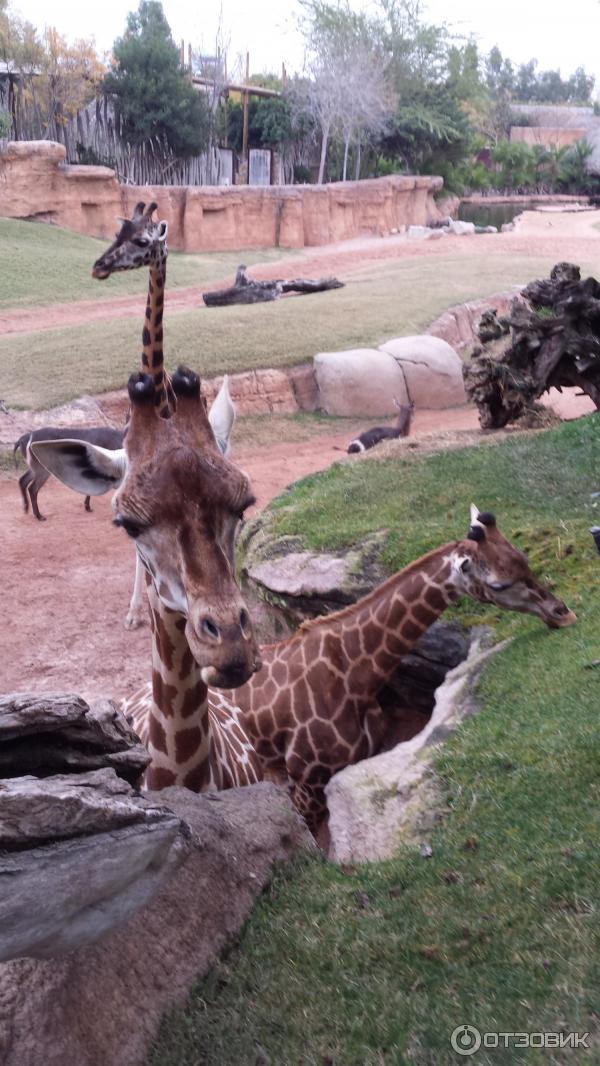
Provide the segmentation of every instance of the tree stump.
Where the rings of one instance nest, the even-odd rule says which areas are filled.
[[[542,394],[551,388],[578,386],[600,409],[600,285],[593,277],[581,282],[579,266],[562,262],[555,265],[548,279],[536,280],[527,285],[512,303],[507,317],[498,319],[495,311],[486,312],[477,329],[481,345],[475,348],[463,368],[465,391],[478,407],[480,423],[483,429],[498,429],[519,418],[533,407]]]

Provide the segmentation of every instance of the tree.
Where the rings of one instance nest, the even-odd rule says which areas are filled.
[[[390,109],[390,94],[386,71],[389,61],[383,49],[378,25],[365,15],[353,13],[346,0],[333,4],[323,0],[303,0],[304,17],[301,23],[306,42],[305,78],[296,86],[295,111],[311,115],[321,134],[321,152],[318,181],[323,182],[329,140],[334,133],[341,136],[344,146],[343,177],[346,178],[349,150],[352,142],[360,143],[362,137],[381,128]]]
[[[177,157],[184,158],[198,154],[207,146],[211,127],[211,114],[203,95],[195,90],[181,66],[178,49],[174,42],[160,2],[156,0],[141,0],[138,11],[129,14],[125,34],[115,42],[113,66],[104,83],[105,91],[115,95],[125,138],[134,146],[155,138],[165,142]]]

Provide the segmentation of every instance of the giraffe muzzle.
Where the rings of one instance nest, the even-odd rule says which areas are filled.
[[[103,280],[107,279],[110,275],[110,270],[105,266],[100,265],[99,263],[95,263],[92,270],[92,277],[97,280]]]

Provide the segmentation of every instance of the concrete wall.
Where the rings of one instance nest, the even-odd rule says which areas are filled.
[[[412,224],[425,224],[440,216],[432,195],[442,189],[442,178],[421,176],[396,176],[318,186],[284,186],[258,187],[120,186],[113,171],[104,167],[66,165],[64,147],[49,141],[32,142],[10,142],[0,148],[0,216],[47,221],[89,235],[110,239],[117,229],[116,216],[129,217],[137,201],[157,201],[160,216],[169,221],[169,242],[171,249],[190,252],[272,246],[299,248],[369,235],[382,235]]]

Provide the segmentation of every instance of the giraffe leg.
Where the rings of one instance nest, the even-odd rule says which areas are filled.
[[[27,492],[27,488],[32,478],[31,471],[28,469],[19,479],[18,483],[22,495],[24,512],[27,514],[29,510],[29,497]]]
[[[134,629],[144,625],[147,619],[147,606],[145,590],[145,573],[144,568],[136,552],[136,565],[134,585],[127,615],[124,624],[126,629]]]
[[[305,820],[312,834],[318,840],[320,830],[327,817],[327,807],[323,785],[313,785],[301,782],[295,782],[290,785],[290,794],[295,807]]]

